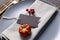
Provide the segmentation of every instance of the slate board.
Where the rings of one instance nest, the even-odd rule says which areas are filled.
[[[38,25],[40,17],[32,16],[22,14],[21,13],[17,22],[19,24],[26,24],[26,23],[32,26],[33,27],[38,27]]]

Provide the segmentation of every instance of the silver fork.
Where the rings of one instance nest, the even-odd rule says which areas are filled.
[[[9,40],[9,38],[3,34],[1,34],[1,40],[5,39],[3,40]]]

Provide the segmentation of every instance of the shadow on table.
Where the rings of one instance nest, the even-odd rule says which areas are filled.
[[[55,18],[58,13],[58,11],[56,11],[50,19],[45,25],[39,32],[37,35],[33,40],[38,40],[42,35],[52,22]],[[52,36],[56,35],[57,31],[53,33]],[[50,39],[54,37],[52,37],[48,40],[52,40]],[[56,31],[56,28],[55,29]],[[52,31],[53,31],[53,30],[52,29]]]

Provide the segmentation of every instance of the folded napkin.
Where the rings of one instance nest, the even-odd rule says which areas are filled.
[[[17,21],[14,23],[4,31],[1,33],[3,34],[11,40],[33,40],[36,35],[38,34],[39,30],[41,30],[41,29],[50,18],[54,13],[57,9],[57,8],[48,4],[38,0],[37,0],[31,5],[32,6],[28,8],[34,8],[36,12],[36,14],[35,12],[36,17],[41,17],[39,21],[41,22],[39,23],[37,28],[32,28],[32,34],[29,36],[25,38],[21,37],[18,31],[18,29],[20,26],[20,24],[17,24]],[[25,13],[25,12],[24,11],[24,13]],[[26,11],[26,13],[27,13],[27,12]]]

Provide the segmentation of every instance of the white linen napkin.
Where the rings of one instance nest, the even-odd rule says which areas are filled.
[[[4,31],[1,33],[3,34],[11,40],[33,40],[36,35],[38,34],[39,30],[41,30],[41,29],[50,18],[54,13],[57,9],[57,8],[48,4],[38,0],[37,0],[31,5],[32,6],[28,8],[34,8],[36,12],[35,14],[37,17],[41,17],[39,21],[41,22],[39,23],[37,28],[32,28],[32,34],[28,37],[25,38],[21,37],[18,31],[18,29],[20,26],[20,25],[16,23],[17,21],[15,23],[14,23]]]

